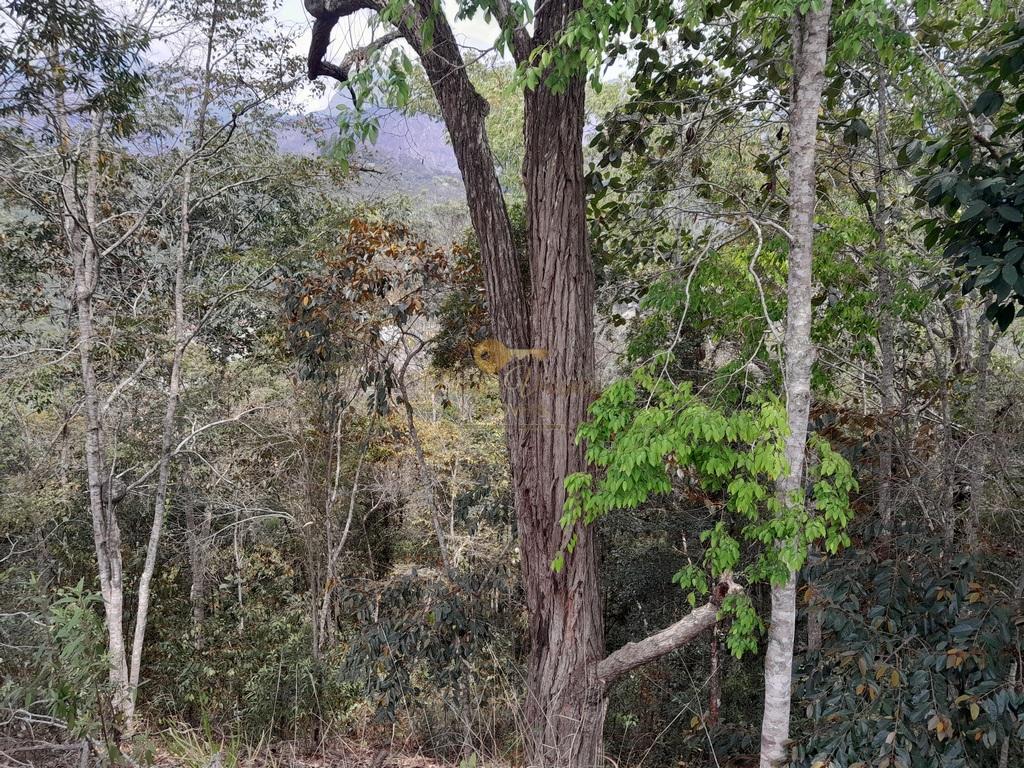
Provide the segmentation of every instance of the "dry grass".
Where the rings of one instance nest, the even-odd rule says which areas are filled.
[[[341,741],[313,751],[301,745],[285,742],[251,748],[235,748],[228,745],[206,745],[193,734],[178,734],[177,740],[152,747],[149,755],[144,758],[141,749],[127,750],[124,765],[155,768],[458,768],[418,754],[399,754],[350,741]],[[46,738],[39,734],[27,734],[20,736],[0,736],[0,768],[97,768],[102,764],[95,744],[83,758],[83,742],[77,741],[64,743]],[[477,768],[504,768],[496,764],[480,762]]]

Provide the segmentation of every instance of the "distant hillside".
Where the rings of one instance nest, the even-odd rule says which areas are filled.
[[[464,202],[464,191],[459,170],[443,123],[427,115],[406,116],[396,111],[382,108],[372,108],[379,122],[379,134],[376,143],[361,146],[352,161],[369,172],[361,174],[355,189],[361,196],[380,197],[407,196],[414,199],[419,198],[429,205]],[[308,114],[300,121],[284,121],[278,135],[278,147],[283,153],[312,154],[327,151],[338,135],[337,108],[344,101],[337,95],[328,108]]]

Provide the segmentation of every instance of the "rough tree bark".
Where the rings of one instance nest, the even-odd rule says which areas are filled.
[[[507,210],[484,126],[488,105],[471,83],[447,18],[434,12],[433,0],[410,0],[397,18],[397,29],[418,54],[433,89],[463,177],[472,224],[479,240],[492,335],[509,348],[542,348],[547,357],[506,366],[500,374],[530,635],[524,735],[526,764],[538,768],[593,768],[603,762],[601,743],[608,685],[631,669],[681,646],[716,621],[717,608],[713,602],[661,633],[606,656],[595,537],[590,529],[580,529],[574,552],[558,574],[550,566],[570,535],[560,527],[566,475],[585,468],[584,455],[573,439],[592,396],[594,384],[593,308],[594,276],[587,244],[583,164],[584,82],[577,77],[556,93],[542,85],[525,95],[525,158],[523,170],[527,204],[529,282],[524,281]],[[316,19],[309,54],[309,78],[327,75],[346,82],[349,63],[362,57],[362,51],[348,54],[340,67],[324,61],[334,24],[358,10],[383,11],[372,0],[305,0],[305,8]],[[552,0],[537,5],[532,36],[523,26],[513,32],[513,54],[523,62],[534,46],[555,42],[582,0]],[[509,23],[504,3],[495,2],[491,10],[503,24]],[[433,32],[428,46],[420,33],[429,18]]]
[[[787,285],[787,326],[784,346],[785,362],[784,375],[789,433],[784,447],[789,470],[778,485],[779,500],[784,504],[792,504],[792,497],[802,486],[811,391],[810,384],[814,352],[810,336],[811,326],[813,227],[816,198],[815,177],[815,156],[817,125],[824,79],[831,1],[824,0],[819,9],[796,14],[792,20],[793,76],[789,121],[789,225],[790,248]],[[772,588],[771,600],[772,606],[768,645],[765,658],[765,694],[760,761],[761,768],[772,768],[786,761],[789,734],[793,655],[796,624],[796,573],[790,573],[785,583]]]
[[[594,388],[594,272],[588,250],[582,148],[584,116],[584,81],[576,76],[559,94],[542,87],[526,93],[524,179],[527,201],[527,232],[531,281],[531,347],[549,351],[526,395],[531,398],[526,445],[511,446],[514,464],[529,470],[514,474],[522,563],[530,622],[531,652],[528,669],[527,722],[533,726],[531,753],[541,765],[600,765],[605,703],[604,688],[595,677],[596,665],[604,656],[603,614],[594,531],[589,526],[577,531],[577,546],[560,574],[552,571],[551,561],[566,542],[559,523],[564,502],[564,477],[586,468],[582,447],[574,444],[578,424],[584,421]],[[551,1],[535,19],[534,45],[552,43],[581,4],[578,0]]]

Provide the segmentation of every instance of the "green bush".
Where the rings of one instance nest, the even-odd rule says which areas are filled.
[[[920,530],[893,544],[893,556],[881,560],[873,549],[855,549],[825,563],[814,587],[826,605],[823,648],[804,658],[793,711],[806,720],[794,726],[793,733],[804,735],[793,749],[794,766],[913,768],[961,768],[996,765],[1004,740],[1024,737],[1024,695],[1007,683],[1011,665],[1016,658],[1009,598],[984,578],[980,561],[963,556],[950,561],[942,559],[940,544]]]

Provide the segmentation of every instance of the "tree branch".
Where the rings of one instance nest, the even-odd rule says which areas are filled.
[[[531,51],[533,47],[533,41],[526,28],[518,24],[513,25],[512,16],[512,8],[510,0],[494,0],[491,10],[503,30],[512,27],[513,56],[517,64],[521,64],[528,60]]]
[[[668,627],[637,642],[629,642],[599,662],[596,669],[598,680],[607,688],[625,674],[640,666],[655,660],[685,645],[703,631],[715,625],[720,604],[726,595],[739,593],[743,591],[740,585],[733,581],[730,574],[725,574],[716,586],[710,601]]]
[[[480,237],[481,259],[489,301],[488,308],[494,335],[511,347],[529,347],[530,323],[528,296],[501,185],[498,180],[484,122],[490,106],[474,87],[468,75],[459,47],[446,16],[435,8],[433,0],[410,0],[392,22],[419,57],[438,102],[465,185],[473,227]],[[310,73],[320,73],[322,61],[330,42],[330,32],[337,20],[359,8],[373,8],[374,0],[348,0],[344,8],[329,6],[327,0],[305,0],[306,10],[318,20],[309,54]],[[430,45],[426,45],[422,33],[428,19],[432,20],[434,27]]]
[[[401,37],[399,32],[390,32],[363,47],[354,49],[347,54],[339,65],[327,61],[326,57],[333,29],[339,20],[361,10],[373,10],[378,8],[377,4],[371,0],[304,0],[305,9],[315,18],[307,60],[307,76],[311,81],[322,75],[332,78],[343,84],[348,82],[351,67],[363,61],[376,51]]]

